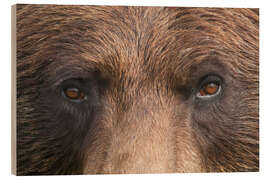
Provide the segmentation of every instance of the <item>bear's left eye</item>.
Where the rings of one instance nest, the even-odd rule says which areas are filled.
[[[217,84],[212,82],[202,87],[199,92],[199,96],[202,96],[213,95],[217,93],[220,87],[219,84]]]
[[[213,97],[219,94],[220,94],[221,90],[221,80],[218,76],[214,76],[212,75],[204,78],[202,82],[201,81],[197,94],[195,95],[199,98]]]

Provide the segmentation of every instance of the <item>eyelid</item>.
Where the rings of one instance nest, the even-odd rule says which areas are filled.
[[[215,74],[209,74],[200,79],[200,80],[198,84],[198,88],[199,88],[211,82],[221,84],[223,80],[221,77]]]

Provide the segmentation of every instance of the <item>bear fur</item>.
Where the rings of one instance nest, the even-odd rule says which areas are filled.
[[[259,171],[259,10],[240,8],[202,8],[90,6],[44,5],[22,5],[16,5],[17,47],[17,175],[24,175],[139,173],[213,172],[236,172]],[[196,97],[200,82],[208,75],[218,76],[222,80],[221,93],[216,97],[205,99]],[[81,103],[69,101],[62,93],[63,83],[79,84],[88,93],[88,99]]]

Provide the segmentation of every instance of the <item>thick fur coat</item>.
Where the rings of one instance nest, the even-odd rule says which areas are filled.
[[[17,169],[17,175],[62,174],[141,173],[209,172],[259,171],[259,166],[259,36],[259,9],[200,8],[126,7],[92,6],[22,5],[17,5]],[[202,98],[197,96],[202,84],[209,76],[217,78],[220,86],[220,94],[207,98]],[[78,87],[87,94],[87,100],[75,102],[63,96],[63,90],[65,86]]]

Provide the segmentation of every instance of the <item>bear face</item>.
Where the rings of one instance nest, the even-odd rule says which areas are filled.
[[[17,175],[63,174],[138,173],[211,172],[259,171],[259,150],[258,89],[259,83],[258,26],[258,9],[194,8],[78,6],[35,5],[16,5],[17,45]]]

